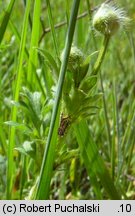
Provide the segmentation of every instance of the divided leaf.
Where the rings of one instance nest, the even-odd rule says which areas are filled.
[[[87,95],[91,90],[96,84],[97,82],[97,76],[89,76],[91,77],[86,77],[82,82],[80,86],[80,90],[81,88]]]
[[[31,141],[33,142],[27,141],[25,141],[22,146],[23,147],[17,147],[14,149],[25,155],[29,155],[31,158],[35,159],[36,157],[36,146],[35,142]]]

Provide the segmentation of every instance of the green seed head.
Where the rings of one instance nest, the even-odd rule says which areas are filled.
[[[96,30],[105,35],[110,35],[110,36],[116,33],[121,26],[127,27],[128,24],[130,20],[127,17],[125,13],[122,9],[117,8],[113,5],[105,3],[103,3],[95,14],[93,18],[93,26]]]
[[[72,72],[71,75],[74,82],[74,86],[77,88],[78,88],[81,82],[87,73],[88,69],[88,65],[84,65],[83,67],[83,65],[85,58],[85,54],[79,49],[75,46],[72,46],[71,49],[69,56],[68,62],[68,66],[67,67],[70,72]],[[63,53],[62,51],[61,58],[61,62],[63,59]],[[69,85],[70,85],[71,88],[71,82],[70,82],[67,89],[69,89]],[[68,81],[67,79],[66,81]]]
[[[75,46],[72,46],[71,49],[68,61],[68,69],[74,72],[75,71],[79,69],[81,64],[82,64],[85,56],[82,51]],[[63,59],[63,53],[62,51],[61,58],[61,62]]]
[[[72,48],[71,46],[71,51],[70,52],[68,64],[71,65],[78,64],[79,65],[83,62],[84,58],[84,55],[81,50],[74,46]]]

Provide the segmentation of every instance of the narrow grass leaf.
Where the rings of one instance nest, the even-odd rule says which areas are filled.
[[[65,75],[70,51],[75,28],[76,20],[78,12],[80,1],[81,0],[74,0],[72,8],[70,21],[66,39],[64,56],[60,71],[60,74],[58,84],[54,106],[51,121],[50,128],[48,136],[47,143],[45,149],[44,156],[41,169],[40,175],[39,182],[36,195],[36,199],[48,199],[49,195],[49,190],[52,173],[53,164],[54,160],[54,156],[56,144],[56,135],[58,128],[59,113],[58,111],[60,106],[60,102],[62,91]]]
[[[42,55],[46,61],[47,59],[50,65],[54,70],[56,78],[58,79],[59,73],[59,69],[56,62],[54,58],[48,51],[44,49],[45,50],[41,49],[37,48],[37,49],[41,56]]]
[[[50,23],[52,36],[55,50],[57,58],[59,59],[59,51],[57,41],[55,30],[54,24],[53,21],[52,11],[50,3],[50,0],[46,0],[48,13],[49,21]]]
[[[27,32],[28,24],[28,19],[30,8],[31,0],[28,0],[27,2],[23,25],[21,37],[21,41],[19,53],[17,70],[17,74],[15,86],[14,93],[14,101],[18,102],[19,97],[19,93],[21,85],[22,68],[23,60],[25,49]],[[15,127],[11,127],[10,132],[9,141],[8,154],[8,158],[7,175],[7,199],[11,199],[12,195],[13,180],[14,168],[13,152],[15,144]],[[16,122],[17,116],[17,107],[15,106],[13,106],[11,116],[11,121]]]
[[[40,14],[41,4],[41,0],[35,1],[37,0],[35,0],[33,16],[32,29],[31,41],[30,48],[29,57],[28,70],[28,74],[27,78],[28,82],[32,82],[33,76],[33,72],[34,74],[37,67],[37,53],[35,49],[38,45],[39,36],[40,24]]]
[[[89,168],[88,173],[91,178],[91,174],[90,172],[94,173],[96,177],[97,176],[100,179],[101,183],[108,194],[110,198],[116,200],[116,199],[120,199],[120,196],[116,188],[115,187],[113,182],[105,165],[103,160],[99,154],[97,147],[92,138],[87,124],[86,121],[81,121],[80,123],[76,125],[75,130],[76,136],[79,144],[80,150],[81,153],[84,160],[84,163],[87,162],[91,168],[91,171]],[[87,161],[86,162],[86,157],[89,160]],[[88,166],[86,163],[86,168],[88,168]]]
[[[9,22],[12,11],[15,1],[16,0],[11,0],[5,12],[5,14],[2,21],[0,28],[0,44],[1,44],[4,34],[6,30],[7,26]]]
[[[12,29],[13,32],[17,40],[18,44],[20,44],[21,38],[21,36],[17,28],[13,22],[12,21],[11,19],[9,23],[11,29]],[[29,55],[27,47],[25,47],[25,56],[28,61],[28,59]]]

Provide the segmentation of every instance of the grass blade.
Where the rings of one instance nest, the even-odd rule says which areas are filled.
[[[16,101],[17,102],[19,98],[19,94],[21,83],[22,69],[23,59],[25,51],[26,37],[27,34],[28,20],[30,8],[31,0],[28,0],[27,2],[25,14],[24,18],[23,27],[22,31],[20,48],[19,53],[17,70],[17,74],[15,86],[14,93],[14,101]],[[13,152],[15,144],[15,127],[11,127],[10,132],[9,140],[8,155],[8,159],[7,176],[7,199],[11,199],[12,190],[13,182],[14,165],[13,156]],[[11,121],[16,122],[17,116],[17,106],[13,106],[11,116]]]
[[[50,2],[49,0],[46,0],[48,12],[49,21],[50,23],[52,36],[54,45],[57,58],[59,59],[59,55],[58,44],[57,43],[55,30],[53,20],[51,7]]]
[[[1,44],[3,37],[7,27],[8,23],[9,22],[12,11],[15,1],[16,0],[11,0],[5,12],[5,14],[2,21],[0,28],[0,44]]]
[[[91,178],[91,173],[89,172],[92,172],[100,179],[101,183],[111,199],[120,199],[120,196],[116,189],[105,165],[103,160],[99,154],[98,151],[97,147],[92,138],[87,124],[85,121],[81,121],[80,123],[76,125],[75,130],[76,136],[79,144],[80,150],[81,153],[84,160],[84,163],[86,163],[86,158],[88,159],[87,162],[91,168],[92,169],[87,171],[90,173],[88,173]],[[87,164],[85,164],[86,166],[87,169]]]
[[[40,20],[40,16],[41,2],[40,0],[38,1],[35,0],[34,8],[33,19],[32,31],[31,40],[29,56],[28,71],[28,75],[27,79],[29,83],[31,83],[33,78],[32,74],[36,72],[37,60],[37,52],[35,48],[36,47],[38,46],[39,34]]]
[[[11,29],[17,40],[18,44],[20,44],[21,38],[21,36],[17,28],[12,21],[11,19],[9,23]],[[27,60],[29,56],[28,50],[25,46],[25,56]]]
[[[60,71],[60,75],[58,83],[58,85],[55,102],[52,115],[50,128],[46,146],[40,175],[39,183],[36,196],[36,199],[48,199],[49,193],[49,188],[51,179],[53,163],[54,159],[53,157],[54,155],[56,143],[56,133],[58,126],[58,113],[62,91],[65,75],[70,51],[75,28],[76,20],[78,12],[80,1],[81,0],[74,0],[72,8],[70,21],[66,39],[64,56]]]

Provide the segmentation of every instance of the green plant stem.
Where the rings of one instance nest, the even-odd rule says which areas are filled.
[[[116,140],[115,142],[116,136],[116,102],[115,95],[116,91],[115,86],[115,80],[113,83],[113,91],[112,95],[113,99],[113,132],[112,141],[111,156],[111,170],[112,178],[114,181],[115,175],[115,155],[116,157],[115,152]]]
[[[92,73],[92,75],[97,75],[97,74],[99,71],[101,67],[101,65],[104,59],[106,51],[107,51],[108,43],[109,45],[110,36],[107,36],[107,34],[104,38],[103,44],[101,48],[96,62],[95,63]]]
[[[102,76],[100,71],[100,77],[101,89],[103,93],[103,100],[104,112],[106,124],[107,133],[109,145],[108,148],[109,155],[111,155],[111,145],[112,141],[111,140],[110,127],[108,115],[106,101],[105,97],[105,93],[103,83],[103,81]]]
[[[117,141],[117,145],[118,159],[118,173],[119,171],[121,166],[121,162],[123,157],[122,149],[122,145],[120,144],[122,144],[120,140],[120,134],[119,119],[118,104],[117,97],[116,86],[114,81],[114,98],[115,102],[114,100],[115,106],[116,120],[116,127]]]
[[[96,62],[93,69],[92,74],[92,75],[96,75],[99,72],[100,77],[101,89],[103,93],[103,100],[104,112],[106,123],[107,131],[109,146],[109,156],[111,153],[111,141],[110,128],[108,114],[107,109],[105,96],[104,91],[103,81],[102,79],[101,70],[100,72],[101,65],[103,62],[105,56],[105,52],[106,53],[110,38],[109,34],[107,37],[107,34],[104,38],[103,44],[101,48]]]
[[[0,126],[0,143],[2,150],[3,154],[5,154],[6,156],[7,152],[7,143],[5,133],[4,134],[3,129],[1,125]]]
[[[21,174],[20,187],[20,201],[22,199],[23,189],[25,184],[26,178],[26,156],[25,154],[22,158],[22,170]]]
[[[59,51],[57,42],[56,37],[55,29],[53,21],[52,12],[50,2],[49,0],[46,0],[48,12],[49,21],[50,23],[52,36],[54,45],[57,58],[59,59]]]
[[[52,173],[53,166],[54,160],[53,155],[54,157],[56,142],[56,136],[58,128],[58,118],[60,102],[61,97],[62,93],[62,90],[64,82],[68,60],[69,55],[72,43],[72,41],[74,33],[76,21],[77,16],[80,2],[80,0],[74,0],[72,8],[70,20],[69,24],[69,28],[67,34],[65,45],[65,49],[63,61],[61,65],[60,73],[56,95],[53,111],[51,121],[50,128],[44,154],[41,170],[40,175],[39,182],[35,199],[48,199],[49,194],[49,190]],[[47,167],[48,165],[49,167],[49,168]],[[52,155],[51,153],[52,151]]]
[[[66,0],[66,15],[67,27],[69,24],[69,18],[70,14],[69,11],[70,13],[69,0]]]
[[[19,32],[13,21],[10,19],[9,24],[10,27],[17,40],[17,42],[20,46],[21,36]],[[29,55],[29,53],[27,47],[25,47],[25,57],[28,61]]]
[[[1,23],[0,30],[0,45],[2,41],[6,30],[7,26],[9,22],[10,18],[13,8],[15,1],[16,0],[11,0],[5,12],[5,14]]]
[[[21,85],[22,67],[24,54],[25,52],[25,48],[27,32],[28,22],[29,11],[30,11],[31,0],[28,0],[27,2],[25,14],[24,18],[23,27],[22,31],[20,48],[19,53],[17,70],[17,74],[15,86],[14,93],[14,101],[16,101],[17,102],[19,98],[19,93]],[[7,173],[7,186],[6,190],[7,194],[7,199],[11,199],[12,193],[13,182],[14,168],[13,152],[15,144],[15,127],[12,126],[10,130],[9,141],[8,152],[8,156]],[[16,122],[17,116],[17,106],[14,105],[12,108],[11,119],[11,121]]]
[[[28,82],[34,84],[32,83],[33,79],[33,74],[36,73],[36,70],[38,62],[37,56],[37,52],[35,48],[36,47],[38,46],[39,35],[40,23],[40,12],[41,4],[41,0],[36,1],[36,0],[35,1],[34,6],[33,19],[31,39],[30,45],[29,58],[28,66],[27,79]]]
[[[104,92],[105,94],[103,83],[102,74],[100,68],[106,52],[106,48],[107,49],[110,37],[108,36],[109,37],[105,37],[104,40],[103,45],[99,54],[97,61],[97,65],[96,67],[96,62],[94,68],[95,66],[96,74],[99,69],[100,75],[100,79],[101,89],[103,93],[103,102],[104,112],[106,124],[107,132],[109,147],[109,156],[111,153],[111,141],[110,128],[108,114],[107,110],[107,106],[105,96]],[[90,4],[89,0],[87,0],[88,13],[89,13],[90,20],[92,19],[91,8],[90,9]],[[95,49],[97,50],[96,40],[95,39],[93,30],[91,29],[92,38],[94,43]],[[99,63],[100,61],[100,65]],[[97,70],[96,68],[97,66]]]

